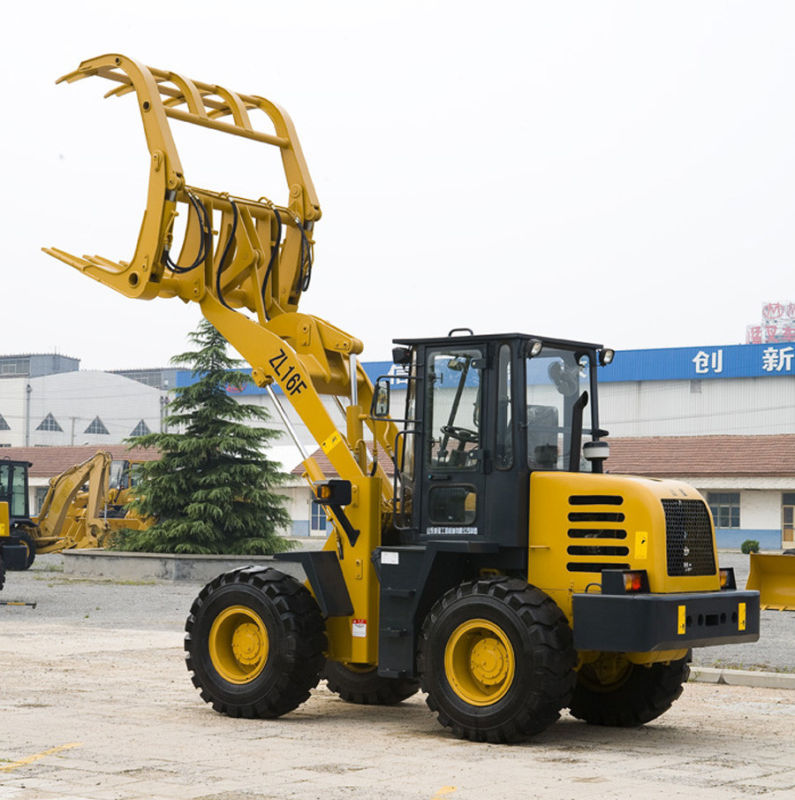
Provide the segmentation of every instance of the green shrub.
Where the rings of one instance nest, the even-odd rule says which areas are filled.
[[[757,553],[759,550],[759,542],[756,540],[749,540],[744,541],[741,545],[741,550],[743,554]]]

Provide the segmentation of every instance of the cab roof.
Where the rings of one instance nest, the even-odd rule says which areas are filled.
[[[546,346],[575,350],[579,349],[598,350],[603,349],[603,345],[601,344],[553,338],[544,336],[512,332],[514,333],[484,334],[459,334],[430,338],[410,338],[393,339],[394,344],[413,347],[421,345],[442,346],[453,344],[471,344],[476,345],[499,341],[514,340],[526,341],[539,340]]]

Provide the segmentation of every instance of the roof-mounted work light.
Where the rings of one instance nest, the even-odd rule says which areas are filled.
[[[606,366],[610,364],[613,360],[615,354],[615,350],[607,348],[600,350],[599,355],[599,362],[601,366]]]

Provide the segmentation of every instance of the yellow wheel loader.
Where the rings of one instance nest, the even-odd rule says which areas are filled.
[[[354,703],[397,703],[421,687],[440,722],[459,737],[492,742],[510,742],[546,729],[565,708],[588,723],[637,726],[662,714],[681,693],[691,648],[758,639],[759,593],[736,590],[732,572],[718,566],[712,520],[702,496],[685,483],[604,473],[609,448],[599,421],[597,372],[610,362],[613,352],[597,344],[516,333],[480,335],[461,329],[442,337],[397,340],[393,358],[408,388],[402,420],[389,418],[390,377],[371,382],[359,363],[362,342],[320,318],[298,312],[301,294],[309,288],[319,204],[292,123],[285,112],[271,101],[111,54],[90,59],[60,80],[71,82],[95,76],[113,83],[109,96],[129,96],[140,111],[150,155],[147,205],[135,251],[128,261],[73,255],[52,247],[45,251],[131,299],[177,298],[194,303],[251,366],[253,382],[267,390],[288,431],[293,429],[282,405],[290,402],[337,473],[327,476],[296,438],[315,497],[334,522],[322,551],[281,555],[301,563],[308,579],[304,585],[276,569],[250,566],[220,575],[199,592],[186,622],[187,665],[204,701],[230,716],[277,718],[303,703],[323,672],[331,689]],[[281,154],[288,190],[283,201],[239,197],[189,183],[172,137],[171,119],[256,142]],[[395,476],[387,476],[374,452],[389,455]],[[175,236],[176,214],[187,214],[184,237]]]

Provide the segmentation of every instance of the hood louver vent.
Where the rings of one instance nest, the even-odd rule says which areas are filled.
[[[625,513],[613,510],[604,510],[604,506],[613,507],[622,505],[624,501],[621,495],[574,495],[569,497],[570,510],[568,514],[568,521],[577,525],[568,529],[568,538],[574,541],[567,546],[567,553],[575,559],[567,563],[567,571],[572,572],[588,572],[599,573],[604,569],[628,569],[630,564],[616,560],[629,555],[629,547],[625,544],[618,544],[616,540],[627,540],[627,531],[622,525],[625,521]]]

